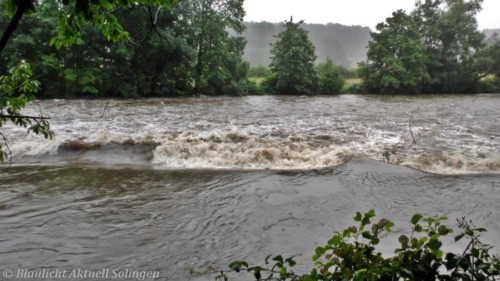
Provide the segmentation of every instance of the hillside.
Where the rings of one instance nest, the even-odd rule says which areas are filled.
[[[500,29],[485,29],[484,31],[483,29],[483,33],[484,33],[488,39],[490,37],[495,33],[500,34]]]
[[[316,54],[318,57],[318,62],[324,62],[328,56],[337,64],[349,67],[354,67],[366,57],[366,47],[370,38],[370,30],[368,27],[354,26],[347,26],[329,23],[330,24],[303,24],[303,28],[309,32],[309,36],[311,40],[316,47]],[[263,65],[268,65],[270,62],[270,53],[271,47],[268,43],[275,42],[275,38],[273,36],[284,30],[282,23],[257,22],[245,22],[247,28],[243,35],[244,35],[248,42],[245,51],[244,57],[252,66]]]

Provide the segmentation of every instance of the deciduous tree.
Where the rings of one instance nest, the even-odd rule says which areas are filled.
[[[276,94],[282,94],[307,95],[314,94],[317,89],[317,77],[314,63],[316,59],[315,48],[308,37],[308,33],[300,27],[302,21],[297,23],[293,22],[293,17],[289,21],[285,21],[284,25],[286,29],[276,36],[277,40],[272,46],[271,55],[272,53],[272,61],[270,65],[270,69],[276,75]]]
[[[416,23],[411,16],[407,15],[404,11],[399,10],[384,22],[377,25],[377,32],[372,32],[372,40],[368,45],[367,61],[360,64],[360,75],[363,79],[365,88],[371,93],[398,94],[416,94],[421,92],[423,86],[430,78],[426,68],[427,57],[425,51],[425,45],[421,42]]]

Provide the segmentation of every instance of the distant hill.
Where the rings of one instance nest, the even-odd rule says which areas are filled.
[[[483,33],[484,33],[488,39],[490,37],[495,33],[500,34],[500,29],[485,29],[484,31],[483,29]]]
[[[488,46],[491,46],[497,44],[500,40],[500,29],[487,29],[482,31],[484,33],[486,37],[486,41],[485,41]]]
[[[329,23],[330,24],[303,24],[302,27],[309,32],[309,37],[316,48],[317,62],[324,62],[328,56],[337,64],[347,67],[356,67],[357,63],[365,59],[366,55],[366,48],[370,39],[370,28],[358,26],[347,26]],[[268,44],[277,40],[272,36],[278,34],[284,30],[283,23],[255,22],[245,22],[247,28],[243,35],[248,41],[245,51],[244,57],[252,66],[267,65],[270,63],[270,54],[271,46]]]

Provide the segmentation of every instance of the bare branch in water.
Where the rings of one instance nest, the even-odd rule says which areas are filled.
[[[409,120],[409,130],[411,134],[413,140],[413,144],[417,144],[417,143],[414,136],[412,130],[412,126],[411,128],[413,121],[413,113],[412,113]]]

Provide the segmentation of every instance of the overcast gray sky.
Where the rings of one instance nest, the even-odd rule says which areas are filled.
[[[339,23],[345,25],[356,25],[367,26],[373,29],[378,23],[383,21],[395,11],[399,9],[403,9],[409,12],[413,9],[415,0],[306,0],[245,0],[245,6],[247,14],[245,21],[259,21],[280,22],[293,16],[295,20],[304,20],[308,23]],[[500,0],[484,0],[483,11],[478,15],[479,29],[496,28],[500,28]]]

